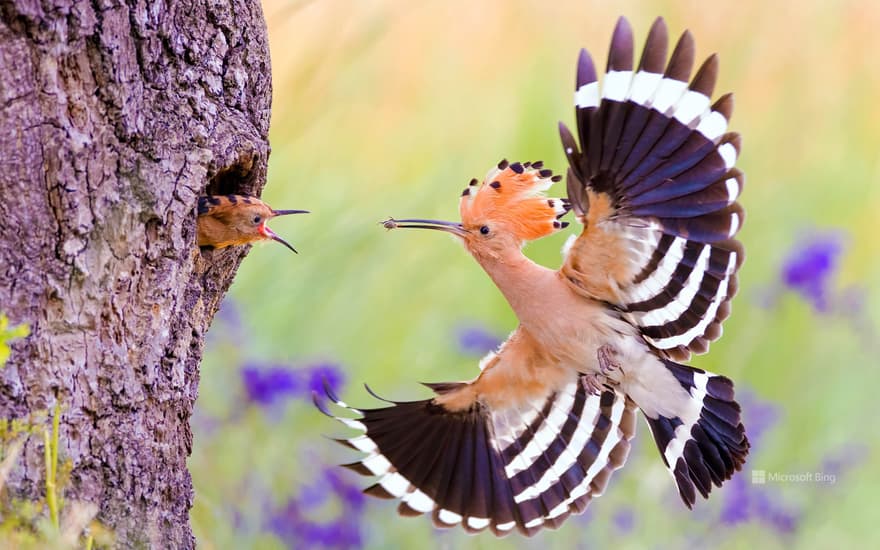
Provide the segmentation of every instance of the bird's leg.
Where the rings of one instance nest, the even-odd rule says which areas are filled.
[[[597,357],[601,374],[606,376],[614,370],[619,369],[620,365],[615,362],[614,357],[618,355],[618,353],[616,349],[610,345],[604,344],[597,349]]]
[[[607,376],[613,371],[621,367],[615,362],[614,357],[618,355],[617,349],[609,345],[605,344],[597,348],[597,357],[599,368],[599,373],[594,372],[585,374],[581,377],[582,384],[586,392],[595,395],[599,395],[603,391]]]

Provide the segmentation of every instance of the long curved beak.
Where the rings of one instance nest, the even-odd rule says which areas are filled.
[[[264,236],[272,240],[274,240],[282,244],[287,247],[294,252],[298,254],[297,250],[289,243],[278,235],[264,224],[262,227],[262,232]]]
[[[390,218],[382,223],[386,229],[407,228],[416,228],[437,230],[447,232],[463,238],[468,234],[460,223],[439,220],[423,219],[398,219]]]
[[[272,240],[274,240],[282,244],[294,252],[298,254],[298,251],[289,243],[278,235],[267,226],[264,222],[261,229],[264,236]],[[311,212],[304,210],[272,210],[273,217],[295,214],[305,214]]]
[[[293,214],[306,214],[311,212],[304,210],[273,210],[273,216],[281,216]]]

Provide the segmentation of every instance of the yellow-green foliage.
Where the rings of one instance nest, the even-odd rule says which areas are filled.
[[[97,511],[97,506],[91,503],[75,502],[66,503],[63,497],[63,490],[70,478],[72,463],[69,459],[59,463],[58,453],[59,449],[60,405],[56,404],[50,423],[45,411],[36,413],[28,420],[12,419],[0,419],[0,447],[2,454],[0,465],[0,540],[3,544],[2,548],[12,548],[25,550],[50,548],[55,549],[93,548],[96,541],[103,546],[112,545],[112,535],[93,519]],[[43,497],[36,500],[27,500],[14,497],[5,488],[5,483],[13,471],[24,447],[30,436],[41,433],[44,445],[46,483]]]
[[[29,333],[29,328],[25,325],[20,325],[10,328],[8,319],[5,314],[0,313],[0,368],[4,365],[10,354],[10,350],[8,342],[14,339],[26,337]]]

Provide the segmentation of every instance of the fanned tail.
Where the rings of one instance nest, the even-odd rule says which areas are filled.
[[[675,480],[682,499],[689,509],[695,504],[697,492],[707,499],[713,484],[719,487],[743,466],[750,446],[740,419],[740,406],[734,399],[733,383],[730,379],[695,368],[664,360],[664,365],[687,392],[690,398],[688,406],[690,418],[657,416],[653,418],[645,415],[662,458]]]

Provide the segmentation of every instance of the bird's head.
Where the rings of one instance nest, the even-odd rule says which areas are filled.
[[[482,182],[474,178],[462,193],[459,206],[461,222],[455,222],[421,219],[390,219],[384,222],[385,228],[421,228],[445,231],[461,238],[468,250],[477,257],[501,258],[508,250],[519,250],[525,242],[537,239],[563,229],[569,223],[558,220],[570,209],[568,201],[564,199],[545,197],[545,191],[561,178],[543,167],[542,162],[526,163],[509,163],[505,159],[490,170]]]
[[[220,248],[251,243],[263,240],[274,240],[297,252],[292,246],[268,227],[267,222],[275,217],[308,212],[304,210],[275,210],[258,198],[241,195],[227,195],[225,196],[209,196],[201,197],[199,203],[199,245]]]

